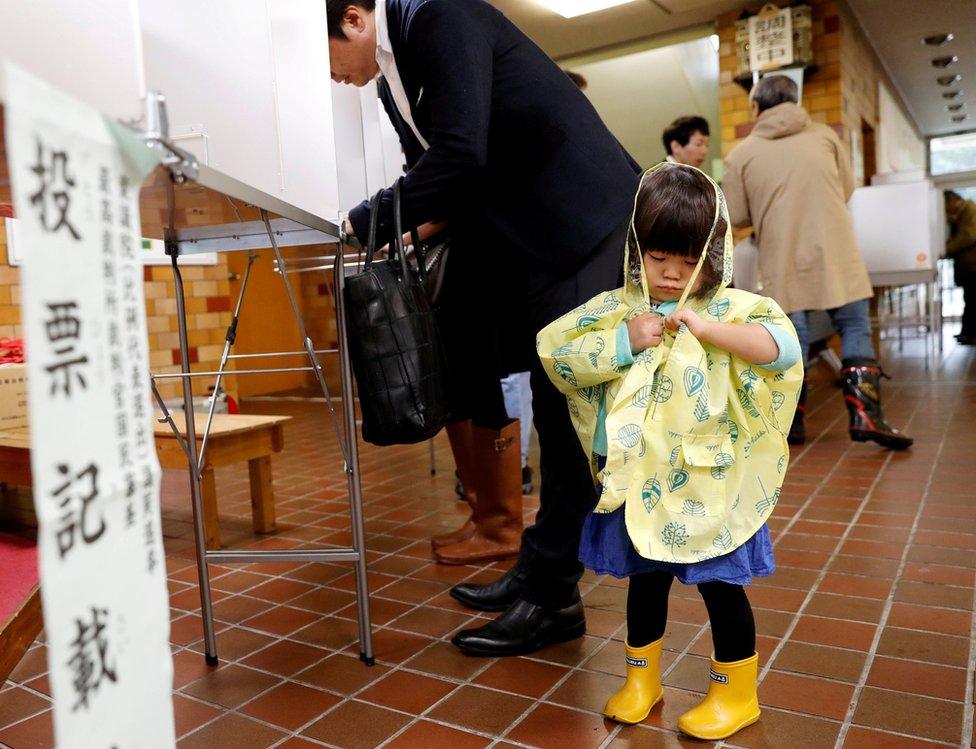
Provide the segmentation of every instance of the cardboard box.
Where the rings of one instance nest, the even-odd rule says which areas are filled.
[[[27,367],[22,364],[0,366],[0,431],[26,427],[28,422]]]

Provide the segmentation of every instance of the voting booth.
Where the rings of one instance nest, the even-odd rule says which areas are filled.
[[[941,307],[938,262],[944,251],[946,224],[942,192],[919,171],[875,176],[872,185],[856,189],[849,202],[856,238],[874,287],[884,289],[880,310],[891,312],[889,321],[879,320],[879,328],[894,328],[901,343],[905,329],[924,332],[927,365],[930,345],[933,351],[941,345]],[[906,298],[910,308],[906,315]]]
[[[372,85],[362,90],[338,86],[330,80],[325,5],[319,0],[217,0],[204,4],[182,0],[93,0],[65,5],[54,0],[18,0],[0,28],[0,95],[6,148],[2,168],[13,184],[1,197],[16,207],[23,260],[23,301],[28,342],[40,352],[51,335],[79,338],[64,385],[87,397],[76,406],[42,397],[43,372],[33,374],[30,441],[35,497],[47,492],[92,514],[69,553],[99,564],[100,576],[85,584],[73,568],[66,574],[63,515],[38,513],[45,615],[59,746],[128,745],[165,746],[173,739],[168,667],[153,660],[169,657],[166,593],[159,515],[159,465],[145,433],[154,405],[161,409],[188,461],[206,660],[217,663],[208,563],[350,562],[355,566],[361,660],[373,664],[353,392],[342,315],[343,276],[359,261],[340,229],[339,213],[387,184],[402,170],[402,153]],[[217,394],[224,376],[274,371],[274,356],[301,355],[325,395],[322,412],[336,434],[348,482],[352,531],[349,548],[288,550],[208,550],[205,545],[200,483],[214,410],[176,425],[149,376],[140,256],[141,236],[162,241],[174,273],[181,370],[167,376],[182,383],[185,413],[193,413],[192,379],[215,378]],[[302,351],[234,355],[237,319],[247,300],[245,274],[217,370],[192,372],[181,267],[186,257],[213,252],[245,252],[248,270],[262,258],[273,263],[303,339]],[[295,271],[281,249],[305,244],[328,248],[313,270],[333,270],[339,347],[319,348],[305,327],[290,277]],[[91,441],[56,433],[52,413],[82,421],[82,405],[114,431],[94,441],[105,454],[102,466],[61,462],[54,448],[85,450]],[[95,599],[125,590],[131,576],[147,565],[144,594],[102,605]],[[68,281],[88,296],[47,310],[43,304]],[[322,371],[326,355],[340,358],[341,391],[330,392]],[[93,652],[100,671],[85,671],[87,690],[80,694],[70,663],[87,661]],[[129,664],[145,654],[152,690],[142,692]],[[109,635],[128,621],[121,654]],[[110,564],[131,545],[136,563]],[[71,256],[70,273],[46,273]],[[122,532],[140,522],[138,544]],[[90,595],[93,599],[83,612],[68,609]],[[102,498],[95,485],[99,474],[106,483]],[[130,481],[126,465],[140,455]],[[142,698],[141,714],[127,704]]]

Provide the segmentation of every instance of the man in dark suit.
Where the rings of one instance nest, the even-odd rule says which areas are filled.
[[[482,0],[339,0],[328,0],[331,67],[333,80],[362,87],[379,75],[381,98],[402,140],[409,167],[403,184],[402,209],[405,226],[443,220],[483,239],[473,264],[483,270],[482,285],[495,283],[495,306],[510,306],[505,279],[511,275],[525,285],[524,313],[504,333],[507,345],[533,351],[535,334],[542,326],[598,293],[619,286],[624,246],[640,171],[568,76],[496,9]],[[540,445],[541,503],[535,524],[523,533],[519,563],[499,580],[487,585],[456,585],[451,595],[473,609],[506,612],[492,623],[457,634],[453,642],[466,653],[489,656],[528,653],[549,644],[581,636],[586,626],[577,584],[583,570],[577,555],[583,519],[597,501],[587,459],[573,431],[565,400],[551,384],[536,357],[532,356],[533,409]],[[376,206],[366,201],[350,211],[346,229],[365,237],[371,211],[379,211],[379,244],[390,239],[392,191],[387,190]],[[501,259],[492,249],[492,237],[511,250],[516,263],[500,269]],[[471,339],[472,359],[477,357],[477,339]],[[454,252],[476,252],[471,246],[461,245]]]

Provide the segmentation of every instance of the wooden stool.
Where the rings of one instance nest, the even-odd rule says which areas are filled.
[[[271,467],[271,454],[280,452],[284,447],[283,424],[292,418],[284,416],[215,414],[207,446],[206,463],[202,468],[201,490],[207,549],[221,549],[216,489],[214,473],[215,468],[247,461],[249,466],[253,528],[256,533],[270,533],[276,529],[273,487]],[[155,421],[154,428],[157,453],[161,467],[176,469],[187,467],[187,459],[169,424]],[[202,431],[206,421],[205,415],[197,414],[196,421],[197,454],[202,444]],[[172,413],[174,422],[185,437],[184,413]]]

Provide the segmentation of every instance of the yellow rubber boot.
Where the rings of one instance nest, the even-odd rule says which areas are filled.
[[[640,648],[633,648],[625,644],[625,650],[627,665],[627,676],[625,685],[609,699],[604,710],[604,716],[621,723],[630,724],[640,723],[647,717],[651,710],[663,697],[663,691],[660,675],[660,659],[663,638]]]
[[[757,694],[758,654],[754,654],[751,658],[731,663],[720,663],[712,658],[708,693],[700,704],[679,718],[678,727],[681,732],[695,738],[707,740],[719,740],[731,736],[743,728],[756,722],[761,717]]]

